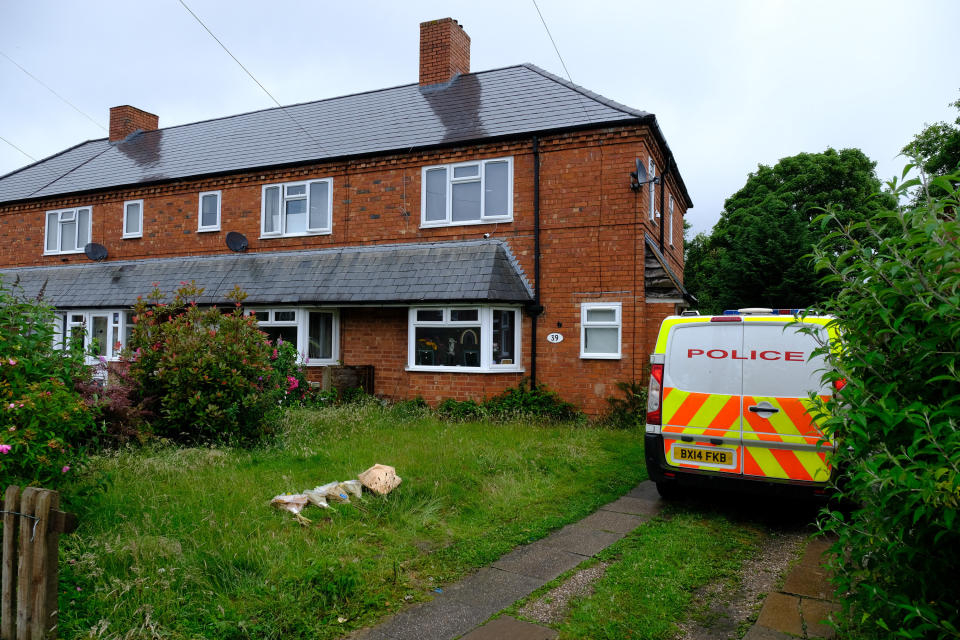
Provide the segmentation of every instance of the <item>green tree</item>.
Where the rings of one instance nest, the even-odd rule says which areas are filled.
[[[815,250],[817,265],[828,273],[827,280],[839,290],[824,307],[837,318],[845,343],[835,358],[836,371],[829,376],[847,381],[826,408],[827,425],[840,444],[831,461],[841,474],[838,491],[853,508],[848,513],[826,511],[821,526],[836,533],[835,582],[853,627],[841,637],[960,638],[960,591],[956,588],[960,562],[960,369],[960,225],[957,218],[960,193],[950,186],[960,184],[960,172],[932,178],[932,185],[946,196],[922,198],[923,205],[882,211],[860,223],[843,222],[843,214],[830,211],[821,219],[828,232]],[[894,189],[897,196],[920,184],[916,178]]]
[[[951,124],[943,121],[927,126],[909,143],[902,149],[902,153],[916,162],[927,176],[942,176],[956,171],[960,165],[960,115]],[[925,193],[921,188],[914,191],[914,202],[919,204],[919,198],[925,197]],[[932,187],[930,191],[933,196],[943,196],[948,192]],[[960,111],[960,99],[949,105]]]
[[[695,238],[688,250],[686,280],[689,290],[702,301],[701,310],[717,313],[725,308],[760,307],[786,308],[811,306],[828,298],[836,288],[818,283],[809,254],[823,232],[812,221],[826,206],[832,206],[842,223],[857,221],[884,207],[893,205],[892,196],[877,193],[881,185],[875,174],[875,164],[859,149],[828,150],[822,153],[804,153],[781,159],[775,166],[760,165],[755,173],[750,174],[744,186],[727,200],[720,219],[709,237]]]

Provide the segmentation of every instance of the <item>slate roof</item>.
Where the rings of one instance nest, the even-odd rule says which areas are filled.
[[[487,240],[387,245],[290,252],[268,252],[91,263],[72,265],[0,269],[0,274],[8,285],[18,279],[25,295],[33,298],[43,291],[43,298],[58,308],[119,308],[132,306],[138,296],[149,294],[156,282],[163,292],[172,292],[183,281],[193,281],[205,290],[198,304],[225,304],[225,295],[238,286],[248,294],[247,304],[358,304],[440,302],[526,302],[533,299],[532,290],[516,260],[503,240]]]
[[[0,178],[0,203],[239,171],[354,156],[391,152],[527,134],[642,120],[649,123],[665,146],[653,115],[621,105],[562,79],[530,64],[460,75],[447,84],[424,87],[414,84],[260,111],[134,134],[124,141],[112,143],[105,139],[88,141]]]

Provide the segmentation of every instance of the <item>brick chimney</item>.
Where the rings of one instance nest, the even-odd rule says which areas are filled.
[[[158,129],[158,116],[128,105],[110,108],[109,138],[111,142],[123,140],[131,134],[139,130],[150,131]]]
[[[420,64],[419,85],[424,86],[449,82],[455,75],[470,73],[470,38],[459,24],[452,17],[420,23]]]

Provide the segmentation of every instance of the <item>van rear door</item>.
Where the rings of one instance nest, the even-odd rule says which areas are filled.
[[[820,383],[827,364],[822,356],[811,357],[811,353],[819,346],[818,339],[826,344],[827,336],[825,326],[807,323],[803,328],[817,333],[816,337],[805,332],[799,326],[748,317],[743,324],[744,342],[742,354],[746,357],[743,368],[742,473],[747,476],[818,482],[827,482],[831,473],[825,456],[833,444],[827,442],[809,412],[812,406],[809,393],[814,392],[823,397],[828,393]]]
[[[679,324],[671,328],[665,349],[662,412],[662,431],[665,460],[670,466],[738,475],[742,473],[741,416],[742,361],[731,357],[743,351],[743,322],[711,322],[705,318]]]

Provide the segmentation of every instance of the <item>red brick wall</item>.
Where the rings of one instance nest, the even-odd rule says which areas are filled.
[[[477,239],[487,233],[508,243],[532,284],[534,279],[533,240],[533,161],[531,140],[522,140],[265,171],[4,206],[0,206],[0,266],[52,265],[87,262],[83,255],[43,256],[45,210],[90,204],[93,208],[93,241],[105,244],[112,260],[228,253],[223,239],[229,230],[246,234],[251,252],[390,243]],[[673,311],[673,305],[648,305],[643,298],[643,231],[656,238],[660,231],[648,221],[649,197],[628,188],[635,158],[654,154],[660,167],[664,158],[646,128],[634,125],[541,138],[541,300],[546,312],[538,319],[538,380],[594,414],[605,408],[605,397],[615,393],[615,381],[642,379],[661,317]],[[406,372],[407,336],[406,308],[363,309],[345,308],[342,312],[342,359],[346,365],[375,364],[376,392],[395,398],[422,396],[427,399],[486,397],[516,383],[521,375]],[[514,162],[514,222],[435,228],[420,228],[421,168],[428,165],[510,155]],[[328,177],[333,179],[332,234],[292,238],[260,238],[261,189],[263,184]],[[586,302],[620,302],[622,306],[622,358],[618,360],[580,359],[580,304]],[[212,190],[222,190],[221,232],[197,233],[198,193]],[[143,238],[122,240],[122,208],[124,200],[144,199]],[[676,183],[667,178],[667,189],[675,194],[674,247],[665,247],[672,267],[682,269],[682,205]],[[530,373],[530,319],[524,318],[522,366]],[[565,340],[557,345],[545,341],[549,332],[560,332]]]
[[[470,67],[470,38],[459,24],[451,18],[445,18],[420,23],[420,65],[419,84],[423,86],[448,82],[454,75],[469,73]]]

